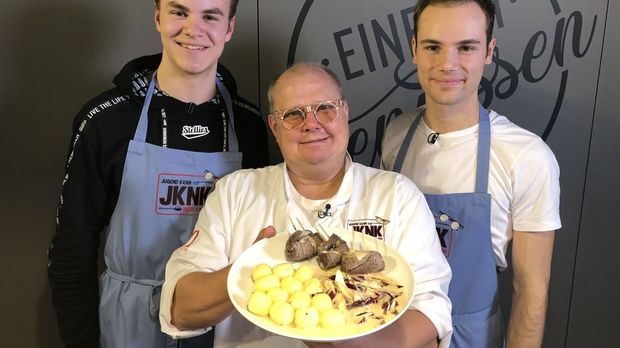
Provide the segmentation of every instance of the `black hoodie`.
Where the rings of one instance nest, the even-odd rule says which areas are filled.
[[[102,231],[108,223],[118,200],[125,159],[129,142],[134,136],[147,88],[153,72],[160,64],[161,54],[137,58],[128,63],[114,79],[115,87],[94,98],[83,107],[75,118],[60,202],[57,214],[56,234],[48,253],[49,263],[48,272],[53,298],[61,335],[67,347],[99,347],[98,307],[99,303],[98,276],[98,252]],[[192,151],[219,152],[223,150],[222,112],[224,105],[219,96],[200,105],[182,102],[156,90],[149,108],[147,143],[162,145],[161,109],[165,110],[168,123],[168,147]],[[262,167],[268,164],[268,153],[266,128],[257,108],[237,95],[234,79],[222,65],[218,65],[218,76],[224,83],[232,97],[236,132],[240,150],[243,154],[242,168]],[[209,136],[195,139],[187,139],[180,134],[184,125],[197,124],[209,126]]]

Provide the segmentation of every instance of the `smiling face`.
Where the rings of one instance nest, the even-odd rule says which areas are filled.
[[[231,39],[234,28],[235,18],[229,18],[230,0],[161,0],[160,6],[156,8],[155,19],[157,29],[160,33],[163,47],[163,55],[160,69],[179,74],[199,75],[204,74],[215,76],[218,60],[222,53],[226,42]]]
[[[462,4],[432,5],[423,10],[419,18],[417,35],[413,40],[413,62],[417,65],[419,81],[426,95],[427,104],[441,105],[445,107],[468,108],[477,108],[478,102],[477,90],[482,76],[485,64],[491,63],[496,40],[492,39],[486,46],[486,17],[480,7],[474,1]]]
[[[298,129],[290,130],[284,127],[281,120],[270,115],[269,124],[288,167],[299,174],[303,174],[304,169],[315,170],[319,165],[323,168],[340,168],[344,162],[348,141],[349,130],[348,125],[348,106],[345,102],[338,110],[338,117],[332,122],[328,124],[322,124],[318,123],[312,112],[308,112],[303,126]],[[272,89],[273,109],[281,111],[291,108],[317,104],[324,101],[341,99],[342,95],[335,81],[324,70],[313,66],[303,65],[295,69],[285,72],[277,81]]]

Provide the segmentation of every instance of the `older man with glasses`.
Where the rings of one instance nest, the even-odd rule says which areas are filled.
[[[304,347],[304,342],[270,334],[255,326],[235,311],[228,295],[226,280],[231,264],[245,250],[258,240],[294,230],[293,220],[305,227],[317,226],[350,229],[352,221],[369,220],[390,224],[379,237],[402,254],[414,272],[416,281],[414,298],[410,308],[396,321],[382,330],[355,340],[339,342],[339,346],[372,347],[412,347],[447,346],[451,334],[450,303],[447,293],[451,272],[441,250],[434,226],[434,220],[422,194],[409,179],[401,175],[364,166],[353,162],[347,153],[349,110],[337,77],[328,68],[310,63],[300,63],[284,71],[269,88],[270,109],[269,124],[284,157],[284,163],[256,170],[242,170],[220,179],[215,190],[208,198],[199,218],[191,241],[174,253],[168,263],[162,294],[160,318],[163,331],[175,337],[188,337],[202,333],[209,327],[215,325],[215,347]],[[334,345],[330,343],[305,342],[311,346]]]

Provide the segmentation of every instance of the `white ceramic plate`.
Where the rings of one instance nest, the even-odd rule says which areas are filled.
[[[375,238],[367,236],[361,233],[354,233],[355,240],[351,243],[353,232],[339,229],[328,229],[327,233],[336,233],[351,246],[356,249],[375,250],[380,252],[383,256],[386,268],[381,273],[399,282],[403,287],[405,303],[402,310],[382,325],[361,331],[355,326],[337,330],[328,330],[318,327],[312,330],[295,328],[291,326],[280,326],[267,317],[262,317],[249,312],[247,308],[247,303],[254,287],[251,275],[254,267],[260,263],[266,263],[272,267],[276,265],[287,261],[284,253],[286,241],[289,237],[289,233],[281,233],[272,238],[259,241],[241,254],[231,267],[227,280],[227,285],[230,298],[237,311],[249,321],[263,329],[282,336],[308,341],[337,341],[361,337],[380,330],[395,321],[410,305],[413,298],[414,279],[411,268],[397,251]],[[292,263],[296,268],[301,264],[307,264],[318,269],[316,257],[302,262]]]

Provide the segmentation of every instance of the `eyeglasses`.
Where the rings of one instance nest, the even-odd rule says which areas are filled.
[[[305,122],[307,113],[312,112],[317,122],[323,125],[331,123],[338,117],[338,111],[340,107],[344,105],[345,99],[338,99],[340,100],[324,101],[314,105],[309,105],[287,109],[282,111],[273,111],[272,116],[281,120],[285,128],[292,130],[299,129]]]

